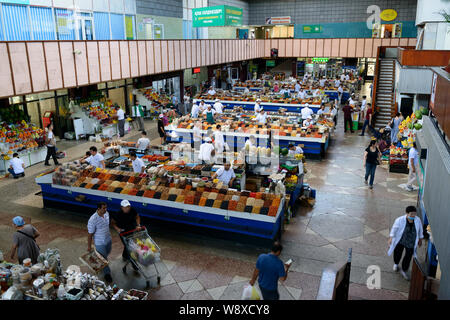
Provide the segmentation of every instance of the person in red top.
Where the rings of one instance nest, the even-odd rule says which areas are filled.
[[[364,136],[365,130],[368,125],[369,129],[370,130],[372,131],[373,128],[371,127],[372,119],[372,110],[371,105],[369,102],[365,110],[365,119],[360,136]]]
[[[347,122],[349,125],[351,133],[353,133],[354,132],[352,127],[353,125],[352,117],[353,109],[350,105],[346,104],[343,108],[344,118],[344,131],[347,132]]]

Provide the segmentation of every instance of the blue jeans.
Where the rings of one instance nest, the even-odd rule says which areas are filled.
[[[16,174],[12,168],[8,168],[8,172],[13,175],[14,178],[19,177],[23,174],[22,173],[18,174]]]
[[[262,294],[264,300],[279,300],[279,295],[278,290],[267,290],[263,288],[260,285],[260,290]]]
[[[112,246],[112,241],[109,241],[109,242],[103,245],[95,245],[95,247],[98,253],[99,253],[106,259],[108,259],[108,256],[111,252]],[[111,274],[111,271],[108,265],[103,270],[104,275],[109,274]]]
[[[367,181],[370,174],[370,178],[369,185],[372,186],[373,186],[374,179],[376,167],[377,166],[376,164],[368,163],[366,161],[366,169],[365,180]]]
[[[366,127],[368,126],[370,130],[371,128],[371,127],[369,123],[369,120],[365,120],[363,125],[361,135],[364,135]]]

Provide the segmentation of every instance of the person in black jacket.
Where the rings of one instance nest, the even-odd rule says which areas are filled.
[[[160,114],[158,120],[158,133],[161,139],[161,145],[165,144],[166,140],[166,133],[164,128],[164,124],[162,118],[163,120],[163,114]]]

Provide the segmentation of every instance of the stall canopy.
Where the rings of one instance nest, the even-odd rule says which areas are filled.
[[[193,27],[206,27],[229,26],[241,26],[242,24],[243,9],[236,7],[224,5],[216,6],[193,9]]]

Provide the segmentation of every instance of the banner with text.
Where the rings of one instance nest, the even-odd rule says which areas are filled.
[[[243,9],[241,8],[224,5],[208,7],[192,9],[193,23],[193,27],[203,27],[226,26],[241,26],[242,24]]]

